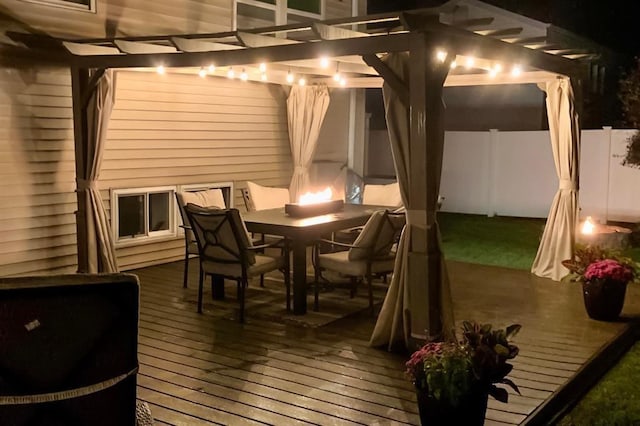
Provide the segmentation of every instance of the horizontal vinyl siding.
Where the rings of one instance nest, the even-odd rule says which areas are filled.
[[[108,199],[110,189],[234,181],[235,186],[234,201],[236,207],[244,209],[240,190],[248,179],[265,185],[288,186],[292,171],[287,126],[285,96],[283,90],[278,86],[212,77],[204,79],[188,74],[165,74],[119,71],[117,78],[116,102],[109,126],[107,147],[104,154],[99,186]],[[117,248],[118,260],[122,270],[180,259],[184,256],[183,241],[182,237],[171,240]],[[106,199],[105,204],[109,208],[110,200]]]
[[[76,210],[73,128],[71,109],[71,93],[69,72],[64,70],[21,71],[3,68],[0,72],[0,276],[72,272],[76,270],[76,232],[74,211]]]
[[[21,0],[3,0],[3,6],[11,15],[33,27],[45,31],[51,35],[63,37],[74,36],[82,38],[94,38],[107,37],[106,28],[112,28],[116,35],[126,35],[130,36],[221,32],[230,30],[232,22],[232,0],[134,0],[120,1],[96,0],[96,14],[37,4]]]

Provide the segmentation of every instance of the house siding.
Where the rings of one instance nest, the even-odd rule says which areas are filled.
[[[119,71],[116,80],[116,103],[113,111],[98,185],[109,214],[110,189],[234,181],[234,205],[244,209],[240,190],[248,179],[270,186],[288,186],[292,172],[287,127],[285,93],[280,86],[215,78],[201,79],[195,74],[166,74]],[[33,72],[4,69],[0,71],[0,191],[0,276],[75,271],[77,262],[75,218],[76,202],[70,78],[67,70]],[[127,269],[179,259],[183,256],[183,238],[179,237],[168,240],[118,248],[117,255],[121,269]]]

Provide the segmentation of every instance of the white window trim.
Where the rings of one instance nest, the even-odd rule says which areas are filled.
[[[177,229],[177,222],[175,204],[175,193],[177,190],[177,186],[161,186],[157,187],[128,188],[118,189],[111,189],[110,199],[111,201],[111,221],[113,233],[113,237],[116,248],[136,245],[159,241],[174,239],[178,236]],[[160,192],[169,192],[169,206],[168,210],[169,216],[169,229],[167,230],[148,232],[147,235],[143,235],[132,237],[119,237],[119,221],[118,223],[119,202],[118,197],[122,195],[146,195]],[[145,213],[145,231],[148,227],[148,212]]]
[[[276,0],[276,4],[270,4],[254,0],[233,0],[233,17],[232,22],[233,30],[237,30],[237,9],[237,5],[240,3],[273,11],[275,12],[275,21],[274,25],[287,25],[287,15],[290,13],[298,16],[307,17],[311,19],[323,20],[325,15],[326,5],[326,0],[320,0],[320,14],[289,8],[288,9],[286,0]]]
[[[74,3],[62,0],[22,0],[22,1],[60,8],[61,8],[84,12],[96,13],[96,0],[90,0],[90,3],[88,7],[84,5]]]

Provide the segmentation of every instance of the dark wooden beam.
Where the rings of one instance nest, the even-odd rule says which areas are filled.
[[[120,68],[143,67],[155,67],[161,64],[166,67],[176,67],[201,66],[212,62],[219,66],[228,66],[267,62],[278,62],[305,59],[313,59],[322,56],[335,56],[364,55],[382,52],[401,51],[408,50],[408,33],[366,37],[343,40],[330,40],[282,46],[271,46],[247,49],[208,52],[166,53],[123,55],[79,56],[74,57],[73,65],[78,68]]]
[[[409,90],[405,83],[399,78],[393,70],[392,70],[374,54],[363,56],[364,62],[375,69],[385,82],[389,84],[397,94],[403,104],[408,108],[410,107],[409,96]]]
[[[473,56],[499,61],[503,63],[507,62],[523,64],[527,66],[560,74],[567,75],[573,74],[578,66],[569,59],[545,53],[541,51],[529,49],[520,45],[504,42],[500,40],[480,35],[443,24],[427,17],[405,13],[402,19],[411,30],[421,30],[443,40],[442,48],[456,51],[460,54],[466,54],[466,52],[473,52]]]
[[[0,44],[0,65],[13,68],[33,66],[69,66],[69,55],[62,55],[49,51],[44,51],[9,45]]]
[[[87,92],[89,85],[89,70],[80,68],[71,68],[72,86],[72,105],[74,129],[75,163],[76,181],[85,177],[87,168],[88,126],[86,110],[86,105],[83,104],[83,98]],[[78,272],[89,272],[87,225],[87,199],[85,191],[76,191],[78,207],[76,213],[77,244]]]

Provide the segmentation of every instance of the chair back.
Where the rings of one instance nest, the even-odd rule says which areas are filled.
[[[406,217],[404,213],[398,213],[380,210],[375,212],[366,223],[360,234],[349,251],[348,256],[349,260],[368,260],[370,261],[383,258],[387,258],[390,254],[393,246],[398,242],[400,235],[406,223]]]
[[[394,183],[383,185],[365,184],[364,187],[362,199],[363,204],[396,207],[401,207],[403,204],[400,192],[399,183],[395,181]]]
[[[228,264],[240,264],[246,266],[255,264],[255,256],[252,251],[247,250],[252,244],[243,221],[237,209],[218,209],[204,208],[191,203],[184,208],[193,229],[198,246],[199,255],[203,263],[210,262]]]
[[[186,191],[176,192],[175,195],[183,225],[191,225],[185,211],[185,206],[190,203],[202,207],[214,207],[222,209],[226,207],[222,190],[218,188],[214,188],[200,191]],[[195,242],[196,240],[192,230],[185,229],[186,239],[190,242]]]
[[[260,210],[285,207],[283,206],[290,202],[290,196],[288,188],[282,188],[270,187],[259,185],[253,182],[247,181],[247,186],[249,198],[251,199],[255,210]]]

